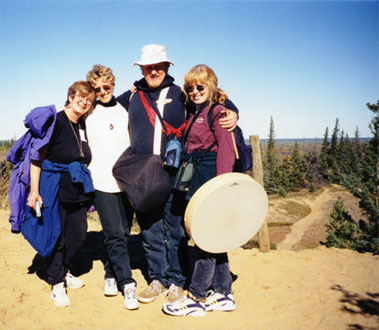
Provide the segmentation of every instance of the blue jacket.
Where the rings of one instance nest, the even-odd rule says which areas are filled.
[[[34,108],[25,118],[24,123],[28,130],[21,138],[17,140],[11,148],[7,156],[7,160],[15,164],[10,177],[9,196],[9,200],[11,212],[9,220],[12,232],[19,233],[24,216],[25,194],[26,188],[30,183],[30,178],[29,174],[31,161],[40,159],[39,150],[49,142],[54,129],[57,114],[54,104],[49,106]]]
[[[38,252],[42,257],[46,257],[50,255],[61,232],[60,222],[58,208],[58,194],[60,178],[62,172],[69,172],[73,182],[83,183],[84,193],[89,193],[94,191],[91,176],[89,171],[84,164],[77,162],[73,162],[69,164],[65,164],[53,163],[46,158],[42,163],[42,168],[40,182],[40,194],[43,200],[42,217],[36,218],[35,213],[32,209],[25,205],[25,218],[21,228],[22,233],[28,241]]]

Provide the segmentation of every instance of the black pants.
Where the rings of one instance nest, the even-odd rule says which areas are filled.
[[[108,193],[96,190],[95,195],[95,205],[99,215],[105,239],[105,244],[107,249],[108,259],[105,265],[105,278],[116,278],[118,285],[122,290],[125,284],[136,283],[132,277],[132,273],[130,265],[130,260],[128,248],[128,243],[133,216],[134,213],[126,197],[125,193]]]
[[[64,277],[70,268],[74,256],[78,253],[86,238],[87,232],[87,205],[83,203],[63,203],[59,205],[59,212],[61,227],[61,233],[59,237],[52,253],[47,260],[47,280],[49,284],[54,285],[64,281]]]

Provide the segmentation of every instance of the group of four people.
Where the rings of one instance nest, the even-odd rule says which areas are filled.
[[[70,274],[70,267],[73,259],[85,240],[87,228],[86,212],[93,201],[99,215],[104,235],[108,258],[105,267],[104,296],[116,296],[120,290],[124,295],[124,305],[127,310],[139,309],[139,302],[148,303],[162,295],[166,295],[163,312],[173,315],[204,315],[206,311],[219,310],[230,311],[235,309],[235,303],[232,293],[232,280],[226,253],[211,254],[196,247],[197,254],[188,290],[188,296],[184,294],[187,273],[184,264],[187,240],[183,226],[183,212],[174,211],[177,192],[172,190],[166,203],[161,209],[148,212],[135,212],[141,230],[148,271],[149,285],[137,295],[136,282],[133,278],[128,249],[128,241],[134,212],[122,188],[112,174],[112,169],[118,158],[129,146],[134,154],[153,154],[158,135],[160,140],[160,156],[164,157],[168,141],[173,137],[173,133],[164,129],[157,135],[155,128],[147,114],[146,107],[150,106],[165,123],[186,138],[182,157],[198,158],[207,149],[206,157],[202,157],[185,198],[187,202],[201,185],[215,176],[232,171],[234,162],[234,152],[231,131],[236,126],[238,110],[218,86],[217,76],[207,65],[197,65],[186,73],[184,91],[174,83],[174,78],[168,74],[169,66],[175,64],[167,59],[166,49],[159,45],[148,45],[142,48],[141,60],[133,63],[141,67],[143,78],[134,83],[134,87],[116,98],[113,94],[115,86],[115,78],[111,69],[100,65],[94,65],[87,75],[87,81],[79,81],[70,86],[64,110],[58,113],[53,133],[49,143],[41,151],[41,159],[32,161],[30,169],[30,190],[26,205],[35,210],[37,201],[42,207],[45,199],[40,192],[44,172],[49,172],[44,163],[65,164],[64,169],[52,169],[61,174],[57,194],[61,232],[53,251],[47,259],[47,278],[52,287],[51,296],[56,306],[68,306],[70,301],[65,288],[81,288],[84,284],[81,279]],[[90,193],[74,180],[69,164],[78,163],[88,166],[93,181],[94,191]],[[163,113],[159,114],[157,103],[162,90],[168,88]],[[214,130],[208,124],[207,115],[212,103],[218,103],[213,110]],[[168,170],[172,183],[176,172]],[[233,110],[229,116],[227,109]]]

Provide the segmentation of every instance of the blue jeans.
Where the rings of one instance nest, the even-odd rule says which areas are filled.
[[[206,252],[195,246],[196,251],[198,254],[195,264],[193,273],[189,289],[192,295],[199,299],[205,299],[208,290],[212,289],[216,292],[227,295],[231,292],[232,282],[227,253],[219,253],[215,254]]]
[[[137,212],[137,219],[140,226],[143,239],[143,245],[148,266],[149,281],[156,280],[160,281],[163,286],[168,287],[172,284],[183,287],[186,279],[184,272],[186,239],[182,222],[182,216],[172,211],[173,198],[173,194],[171,193],[162,213],[143,213]]]
[[[105,278],[115,278],[121,289],[126,284],[135,282],[132,277],[132,273],[130,265],[130,261],[128,249],[128,241],[130,234],[130,230],[133,217],[133,211],[124,193],[108,193],[96,190],[95,195],[95,206],[99,215],[105,238],[104,242],[107,249],[108,259],[105,264]]]

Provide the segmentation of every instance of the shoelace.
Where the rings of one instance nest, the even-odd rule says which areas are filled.
[[[172,284],[169,289],[169,294],[171,295],[175,295],[173,296],[179,297],[179,288],[175,285]]]
[[[149,288],[150,291],[156,291],[161,292],[161,289],[159,281],[155,280],[154,281],[150,283]]]
[[[124,293],[125,295],[125,297],[126,295],[128,299],[132,299],[130,298],[135,299],[136,297],[136,290],[133,289],[135,288],[130,288],[126,289]]]

